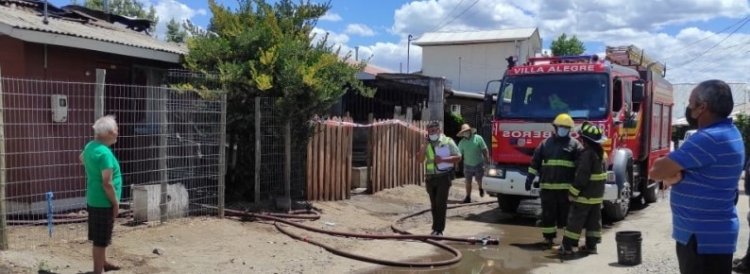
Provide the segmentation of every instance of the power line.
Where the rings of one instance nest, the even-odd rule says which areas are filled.
[[[749,15],[735,22],[731,25],[715,33],[713,33],[702,38],[687,44],[678,50],[675,50],[676,53],[663,58],[665,60],[671,59],[673,57],[681,55],[686,53],[680,51],[682,51],[689,48],[701,42],[720,34],[749,19],[750,19],[750,15]]]
[[[446,26],[454,21],[459,18],[476,5],[480,0],[475,0],[472,4],[467,7],[460,13],[456,16],[452,18],[447,22],[443,24],[436,28],[436,30],[439,30]],[[433,31],[435,30],[430,30]]]
[[[449,20],[450,15],[455,11],[457,10],[457,8],[466,0],[460,0],[459,3],[454,6],[453,7],[450,12],[446,13],[446,14],[445,18],[442,18],[438,24],[436,24],[429,30],[424,32],[432,32],[436,30],[440,26],[447,20]]]
[[[678,66],[674,69],[678,69],[683,67],[693,62],[704,55],[718,46],[724,42],[729,38],[732,36],[749,22],[750,22],[750,17],[747,17],[741,25],[735,29],[730,33],[723,39],[720,41],[696,56],[684,63]]]

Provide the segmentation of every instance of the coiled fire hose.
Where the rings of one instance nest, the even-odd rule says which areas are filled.
[[[281,232],[295,239],[321,247],[334,254],[351,259],[388,266],[417,268],[446,266],[460,262],[463,255],[459,250],[439,241],[462,242],[472,244],[495,245],[500,244],[497,239],[486,237],[480,239],[424,235],[414,235],[405,230],[399,229],[397,225],[405,220],[429,211],[429,209],[420,211],[403,217],[398,220],[391,226],[392,230],[402,235],[362,234],[325,230],[291,221],[288,219],[318,220],[321,216],[314,210],[301,210],[293,211],[287,214],[277,213],[256,213],[225,209],[225,214],[231,216],[274,221],[274,226]],[[439,248],[451,253],[453,257],[446,260],[430,262],[403,262],[386,260],[359,255],[344,251],[318,241],[293,233],[280,224],[292,226],[309,231],[334,236],[352,238],[382,240],[404,240],[421,241]],[[481,202],[449,206],[448,209],[489,204],[495,202]],[[205,205],[201,206],[212,209],[217,209],[216,207]]]

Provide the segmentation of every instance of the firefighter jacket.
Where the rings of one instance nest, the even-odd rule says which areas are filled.
[[[568,190],[575,176],[575,162],[583,148],[581,144],[575,139],[570,137],[562,138],[554,136],[546,139],[536,148],[528,172],[530,175],[539,176],[539,180],[541,189],[554,190]]]
[[[603,201],[603,197],[605,189],[606,173],[605,164],[603,160],[603,155],[598,155],[594,149],[588,148],[583,150],[576,162],[575,180],[569,190],[569,194],[573,197],[574,202],[585,204],[601,204]]]

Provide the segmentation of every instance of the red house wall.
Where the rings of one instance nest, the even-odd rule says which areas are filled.
[[[83,167],[79,162],[78,156],[82,148],[92,137],[91,126],[94,120],[94,99],[97,68],[107,69],[106,84],[145,85],[146,81],[136,66],[146,66],[160,68],[172,68],[176,65],[92,51],[22,42],[5,36],[0,36],[0,64],[2,76],[29,80],[3,81],[6,144],[7,196],[9,200],[21,203],[32,203],[45,200],[45,192],[52,191],[57,199],[84,197],[85,182]],[[144,100],[138,99],[145,97],[145,89],[122,86],[107,86],[105,93],[105,113],[117,115],[121,137],[115,148],[116,154],[122,163],[123,173],[134,173],[138,176],[126,176],[126,181],[151,181],[153,176],[145,171],[155,169],[141,162],[139,158],[153,157],[148,148],[155,139],[151,137],[134,137],[134,124],[143,119]],[[52,123],[50,97],[54,93],[68,96],[68,122]]]

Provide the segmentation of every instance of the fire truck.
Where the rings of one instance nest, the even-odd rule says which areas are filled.
[[[666,66],[660,63],[651,61],[641,50],[634,46],[607,47],[603,61],[597,56],[547,56],[530,58],[525,64],[515,65],[510,63],[502,79],[489,82],[485,94],[485,113],[491,122],[491,152],[492,162],[482,183],[484,190],[497,198],[502,212],[515,213],[523,199],[536,199],[539,194],[539,188],[525,189],[525,181],[532,156],[536,147],[545,139],[553,135],[552,119],[561,113],[567,113],[573,117],[578,127],[585,119],[599,126],[608,137],[604,146],[608,169],[603,208],[603,214],[616,221],[624,219],[629,211],[631,202],[652,203],[658,200],[659,183],[648,178],[648,170],[658,158],[667,155],[670,150],[671,124],[673,101],[673,87],[665,78]],[[499,82],[499,90],[490,91],[491,82]]]

